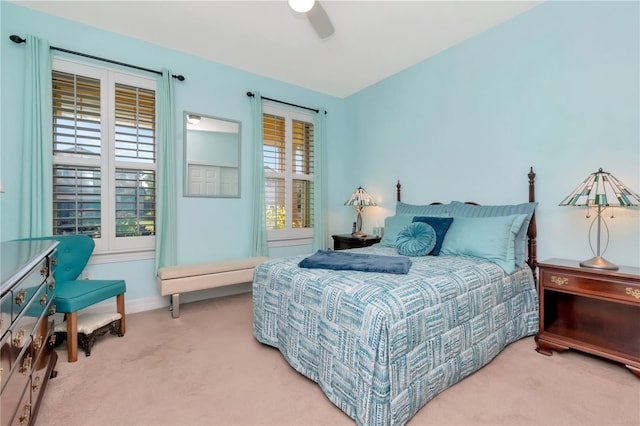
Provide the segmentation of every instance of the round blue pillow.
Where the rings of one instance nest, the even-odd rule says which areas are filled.
[[[403,230],[399,232],[396,241],[396,248],[399,254],[412,257],[420,256],[424,256],[430,253],[436,245],[436,233],[433,227],[423,222],[415,222],[406,226]]]

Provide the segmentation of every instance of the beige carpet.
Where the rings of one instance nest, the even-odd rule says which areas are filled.
[[[50,381],[36,425],[354,425],[353,421],[330,402],[317,385],[291,369],[277,350],[260,344],[252,336],[251,294],[244,294],[181,305],[181,318],[173,320],[167,309],[127,315],[127,335],[121,338],[109,335],[99,338],[88,358],[81,352],[77,363],[67,363],[65,347],[59,347],[58,377]],[[640,381],[621,365],[571,351],[547,357],[537,353],[531,336],[510,345],[486,367],[442,393],[420,410],[408,425],[640,425]]]

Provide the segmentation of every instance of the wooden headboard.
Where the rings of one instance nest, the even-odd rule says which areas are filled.
[[[537,265],[537,243],[536,241],[537,233],[535,210],[529,224],[527,235],[527,244],[528,248],[526,261],[532,270],[534,278],[537,283],[537,275],[536,271]],[[535,175],[532,166],[527,174],[528,178],[529,187],[528,200],[530,202],[535,202]],[[399,179],[396,185],[397,197],[397,201],[401,202],[401,185]],[[473,202],[466,202],[469,204],[477,204]],[[436,202],[435,202],[431,204],[441,204]]]

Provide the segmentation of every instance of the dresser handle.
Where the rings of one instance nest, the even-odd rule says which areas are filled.
[[[36,351],[37,353],[40,349],[42,345],[43,337],[44,336],[40,335],[35,339],[34,344],[35,353]]]
[[[568,284],[569,280],[567,277],[565,277],[551,276],[551,281],[559,286],[565,285]]]
[[[640,299],[640,290],[627,287],[626,289],[626,293],[637,299]]]
[[[31,354],[28,354],[24,359],[22,365],[19,370],[19,372],[25,375],[29,374],[31,370],[32,362],[32,358]]]
[[[41,268],[40,273],[43,277],[47,277],[48,275],[49,270],[47,266]]]
[[[42,306],[45,306],[47,302],[47,298],[48,299],[46,292],[41,298],[39,302]]]
[[[53,265],[57,265],[57,257],[53,257],[52,259],[51,257],[51,264]]]
[[[20,425],[24,425],[28,423],[30,416],[30,411],[31,405],[30,403],[26,403],[23,408],[23,410],[21,416],[19,417],[19,421]]]
[[[21,290],[17,296],[15,298],[15,304],[19,306],[25,301],[26,297],[26,292],[25,290]]]
[[[51,304],[50,312],[49,310],[50,315],[54,315],[56,312],[56,306],[54,303],[52,306]]]
[[[55,347],[56,341],[56,336],[57,335],[53,334],[49,337],[49,344],[51,347]]]
[[[55,288],[55,280],[52,275],[47,279],[48,283],[48,286],[50,290],[54,290]]]
[[[39,375],[36,375],[34,378],[32,386],[32,390],[35,392],[39,388],[41,383],[41,379]]]
[[[15,347],[19,348],[23,348],[26,338],[25,340],[26,331],[24,328],[20,328],[20,329],[16,334],[13,339],[13,343]]]

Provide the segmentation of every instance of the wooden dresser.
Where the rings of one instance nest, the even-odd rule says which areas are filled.
[[[0,415],[1,425],[29,425],[33,424],[49,378],[55,375],[54,368],[58,357],[53,348],[53,314],[55,310],[53,303],[55,285],[53,273],[56,262],[56,247],[58,242],[54,240],[24,240],[0,243],[1,270],[0,328],[1,333],[0,348]]]
[[[559,259],[550,259],[539,264],[539,300],[540,304],[539,331],[536,337],[537,351],[550,356],[553,350],[561,351],[569,348],[586,352],[622,363],[640,378],[640,268],[623,266],[614,271],[580,267],[578,261]]]

